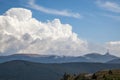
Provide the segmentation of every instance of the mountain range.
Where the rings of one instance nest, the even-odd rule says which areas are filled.
[[[45,55],[31,54],[17,54],[5,56],[0,56],[0,63],[1,63],[13,60],[22,60],[34,62],[43,63],[60,63],[75,62],[94,62],[105,63],[113,60],[120,59],[120,58],[110,54],[107,52],[106,54],[102,55],[103,54],[93,53],[87,54],[83,56],[79,56],[75,57],[71,56],[63,56],[49,55]]]
[[[119,64],[120,64],[120,58],[116,59],[114,59],[110,61],[106,62],[108,63]]]

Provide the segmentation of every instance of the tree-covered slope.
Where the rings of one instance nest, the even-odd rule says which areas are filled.
[[[77,73],[75,74],[82,73],[92,73],[100,70],[109,69],[120,69],[120,64],[109,64],[93,63],[57,63],[51,64],[35,63],[26,61],[18,60],[14,60],[16,61],[11,61],[3,63],[0,64],[0,80],[58,80],[63,76],[65,72],[68,73],[72,74]]]

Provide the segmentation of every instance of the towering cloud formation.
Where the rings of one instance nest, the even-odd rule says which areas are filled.
[[[34,18],[32,18],[32,12],[29,10],[22,8],[13,8],[9,10],[2,15],[0,15],[0,53],[8,54],[21,53],[31,53],[49,55],[53,54],[54,55],[63,55],[76,56],[81,55],[85,53],[92,52],[102,52],[106,50],[104,49],[110,49],[114,54],[119,55],[120,49],[120,41],[112,42],[107,42],[107,44],[103,45],[98,45],[89,43],[86,41],[79,38],[78,38],[76,33],[72,32],[72,26],[68,24],[62,24],[59,19],[54,19],[53,21],[43,22],[39,21]]]
[[[29,10],[21,8],[12,8],[2,15],[0,17],[0,52],[3,53],[9,54],[18,53],[31,53],[48,54],[65,55],[80,55],[80,53],[85,53],[83,52],[87,51],[87,42],[78,38],[76,33],[72,32],[72,26],[68,24],[62,24],[59,19],[55,19],[52,21],[45,22],[41,22],[32,17],[32,12]]]

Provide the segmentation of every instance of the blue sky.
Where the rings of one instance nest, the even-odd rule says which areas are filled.
[[[120,39],[120,0],[72,0],[68,2],[67,0],[35,0],[35,1],[34,5],[41,6],[46,9],[50,10],[50,9],[59,11],[63,12],[62,11],[66,10],[66,12],[73,14],[80,14],[76,17],[71,16],[73,15],[67,16],[47,12],[35,9],[34,6],[29,4],[30,0],[0,0],[0,14],[2,14],[9,9],[13,7],[19,7],[26,8],[32,10],[33,16],[34,17],[39,20],[45,22],[43,21],[52,20],[56,18],[60,19],[62,23],[67,23],[71,25],[72,25],[73,31],[78,34],[79,37],[86,40],[90,42],[101,43],[112,41],[119,41]]]

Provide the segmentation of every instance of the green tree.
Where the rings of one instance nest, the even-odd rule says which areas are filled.
[[[96,77],[95,72],[92,76],[92,79],[95,80],[97,79],[97,75]]]
[[[113,74],[111,70],[109,70],[108,73],[110,75],[112,75]]]
[[[74,80],[74,77],[72,75],[65,73],[64,72],[63,78],[60,80]]]

